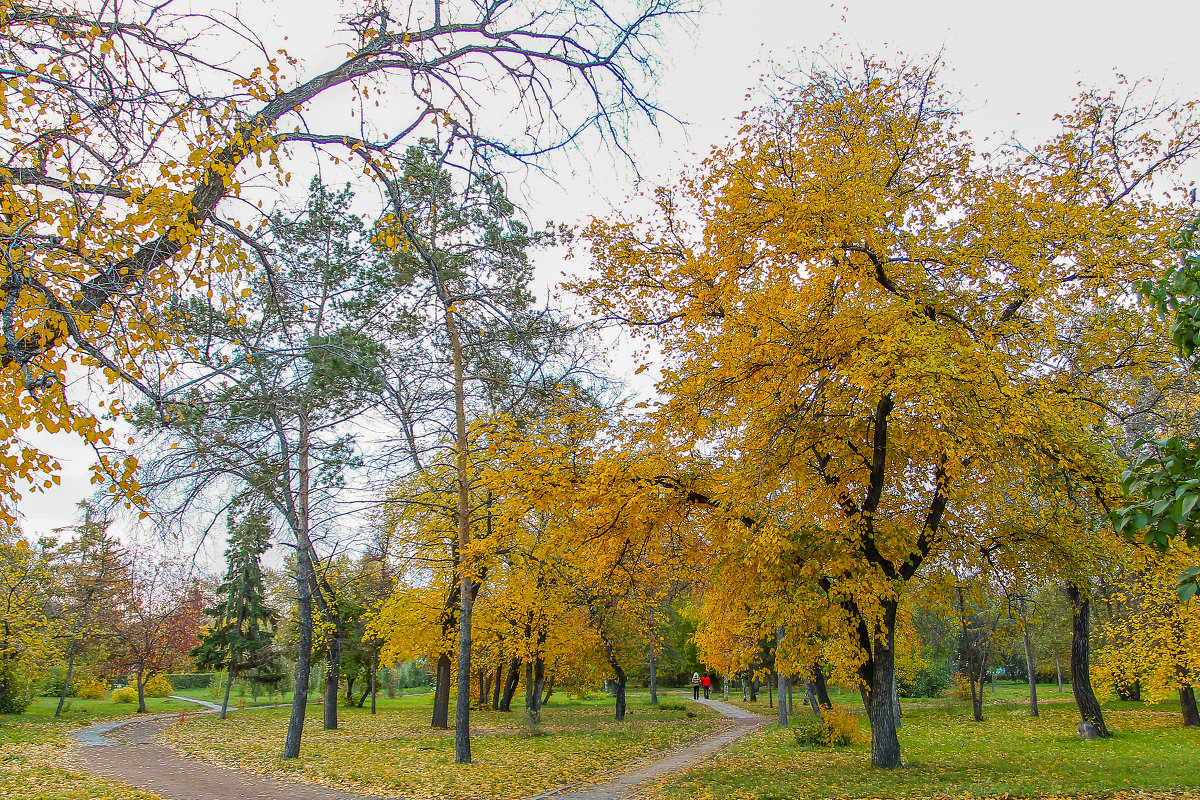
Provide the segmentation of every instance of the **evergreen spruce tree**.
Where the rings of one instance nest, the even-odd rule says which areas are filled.
[[[228,515],[229,543],[226,552],[227,570],[225,578],[217,590],[217,603],[205,612],[215,623],[203,636],[201,643],[192,653],[200,669],[227,669],[227,677],[220,718],[225,719],[233,679],[245,676],[264,678],[275,671],[270,647],[278,617],[276,611],[267,606],[260,562],[261,555],[270,547],[271,528],[265,511],[254,506],[239,520],[233,510]]]

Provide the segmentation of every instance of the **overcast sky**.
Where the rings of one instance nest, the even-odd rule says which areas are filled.
[[[991,134],[1035,143],[1051,131],[1053,114],[1067,110],[1080,82],[1087,86],[1111,86],[1116,73],[1163,81],[1165,96],[1200,98],[1200,3],[1183,0],[1143,0],[1138,4],[1105,0],[1010,0],[1000,3],[965,0],[870,0],[849,5],[781,0],[713,0],[689,28],[666,35],[662,40],[666,62],[659,90],[660,104],[687,123],[637,131],[630,143],[643,176],[652,183],[669,183],[680,168],[734,132],[733,118],[747,106],[746,93],[771,66],[803,62],[835,38],[841,45],[871,53],[916,56],[941,53],[948,68],[942,76],[961,96],[965,120],[978,139]],[[532,220],[581,221],[589,214],[602,214],[633,191],[631,170],[614,168],[604,157],[588,160],[577,154],[559,168],[557,186],[540,180],[527,186]],[[22,504],[25,531],[37,534],[72,522],[74,502],[91,493],[86,480],[88,454],[68,441],[50,447],[64,458],[63,486],[51,493],[29,496]],[[273,5],[269,0],[242,5],[279,23],[295,24],[306,1],[328,8],[324,0],[294,0]],[[320,48],[328,45],[328,34],[311,29],[291,34],[288,45],[314,67],[323,64]],[[555,275],[565,266],[553,259],[542,265],[547,275]]]

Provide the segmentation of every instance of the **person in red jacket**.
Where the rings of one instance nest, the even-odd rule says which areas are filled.
[[[704,699],[709,699],[710,691],[712,684],[710,676],[706,673],[701,680],[701,685],[703,689]]]

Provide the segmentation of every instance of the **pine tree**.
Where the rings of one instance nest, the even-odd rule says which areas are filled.
[[[278,613],[267,606],[260,562],[261,555],[270,547],[271,530],[266,513],[260,508],[251,508],[241,520],[231,511],[228,517],[229,543],[226,553],[227,569],[226,576],[217,590],[217,602],[205,612],[215,623],[205,634],[199,646],[192,652],[200,669],[227,669],[227,678],[220,718],[225,719],[233,680],[247,675],[272,672],[271,646]]]

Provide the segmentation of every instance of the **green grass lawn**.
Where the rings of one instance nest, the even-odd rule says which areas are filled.
[[[871,768],[869,745],[833,749],[797,746],[791,732],[775,725],[730,745],[706,765],[665,781],[643,796],[657,800],[732,798],[738,800],[770,800],[774,798],[894,798],[1097,795],[1110,797],[1133,789],[1175,797],[1192,793],[1200,786],[1200,729],[1183,729],[1177,705],[1105,704],[1106,721],[1117,734],[1113,740],[1085,742],[1076,735],[1077,713],[1073,704],[1061,702],[1040,703],[1040,717],[1030,718],[1025,694],[1001,691],[990,697],[983,724],[972,721],[969,702],[924,700],[906,704],[900,738],[905,768],[889,771]],[[807,709],[795,704],[795,714],[808,714]],[[861,726],[867,730],[867,719],[861,715]],[[765,713],[765,703],[753,706]],[[1045,699],[1058,699],[1056,691]]]
[[[510,712],[472,711],[472,765],[455,766],[453,732],[430,729],[431,697],[423,696],[381,700],[379,714],[372,716],[367,709],[339,708],[339,730],[323,731],[320,707],[312,709],[307,719],[300,760],[288,761],[278,758],[288,717],[287,709],[256,711],[222,721],[213,717],[197,717],[169,728],[168,737],[180,750],[245,769],[343,787],[354,785],[367,792],[395,794],[411,798],[488,798],[492,800],[528,797],[611,770],[710,732],[718,725],[717,714],[704,707],[666,694],[662,702],[684,706],[684,710],[661,710],[649,705],[646,693],[632,693],[628,702],[631,713],[623,724],[613,720],[613,699],[599,695],[577,700],[556,695],[544,709],[542,726],[535,730],[524,724],[523,709]]]

